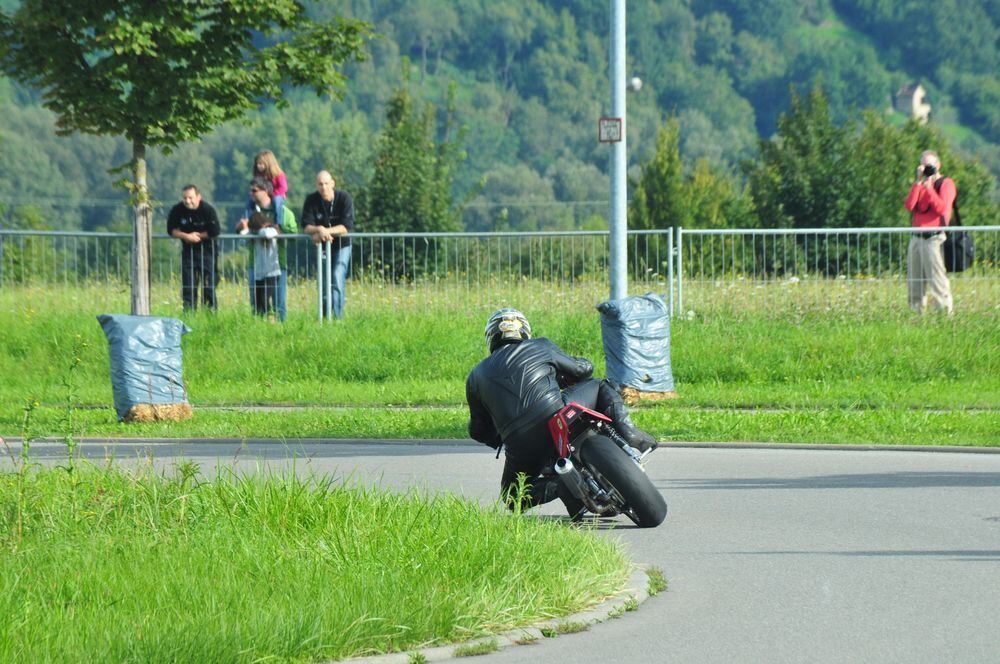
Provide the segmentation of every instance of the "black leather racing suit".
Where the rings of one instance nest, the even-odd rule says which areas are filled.
[[[593,389],[584,390],[593,396],[573,399],[584,405],[594,408],[598,381],[586,381],[594,371],[590,360],[569,356],[547,338],[537,338],[501,346],[474,368],[467,379],[466,392],[470,411],[469,434],[474,439],[496,448],[505,445],[507,458],[501,482],[501,491],[504,497],[520,472],[532,480],[555,454],[548,430],[548,419],[564,406],[562,388],[583,382],[593,383]],[[532,488],[530,504],[537,504],[546,500],[538,486]],[[579,507],[570,503],[560,490],[559,495],[572,513]]]
[[[547,338],[537,338],[501,346],[474,368],[467,379],[466,392],[470,410],[469,433],[472,438],[496,448],[503,442],[511,451],[521,446],[520,437],[540,423],[547,423],[548,419],[563,406],[561,388],[592,376],[593,366],[589,360],[569,356]]]

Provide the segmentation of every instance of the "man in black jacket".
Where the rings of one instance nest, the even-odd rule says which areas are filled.
[[[201,193],[195,185],[189,184],[182,189],[182,200],[171,209],[168,215],[167,230],[169,235],[180,240],[182,244],[182,300],[185,309],[195,309],[197,305],[198,284],[201,283],[203,301],[206,307],[214,310],[216,306],[215,288],[217,283],[216,258],[216,238],[220,233],[220,224],[215,209],[202,199]]]
[[[549,419],[567,403],[573,401],[607,414],[614,421],[613,428],[631,445],[641,451],[654,448],[658,445],[651,436],[635,427],[618,392],[608,381],[592,379],[593,365],[589,360],[569,356],[550,340],[542,338],[532,339],[530,326],[523,313],[506,307],[494,313],[486,324],[485,335],[490,354],[474,368],[467,379],[466,392],[470,412],[469,433],[472,438],[496,449],[505,446],[506,461],[501,480],[501,496],[512,505],[511,489],[516,485],[518,474],[525,474],[528,494],[525,507],[545,503],[559,496],[574,517],[582,508],[582,504],[568,493],[560,482],[539,479],[538,475],[555,454],[548,426]]]
[[[316,179],[316,192],[309,194],[305,199],[300,223],[304,232],[312,237],[314,243],[324,245],[323,256],[324,260],[332,260],[332,303],[333,313],[336,318],[342,318],[345,295],[346,279],[351,257],[351,241],[350,234],[354,229],[354,209],[352,197],[345,191],[336,189],[335,180],[329,172],[324,170],[318,173]],[[323,304],[324,317],[328,311],[325,298]]]

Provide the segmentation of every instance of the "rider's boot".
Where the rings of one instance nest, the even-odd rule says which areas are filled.
[[[635,425],[623,404],[620,408],[613,406],[607,414],[613,419],[612,428],[631,446],[642,452],[655,450],[659,445],[655,438]]]
[[[655,450],[660,444],[650,435],[638,428],[630,417],[629,412],[618,391],[613,388],[609,382],[605,380],[601,385],[599,392],[598,409],[608,416],[613,420],[612,427],[628,444],[642,452]]]

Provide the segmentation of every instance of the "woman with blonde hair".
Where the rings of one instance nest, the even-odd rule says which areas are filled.
[[[279,164],[274,154],[271,150],[263,150],[256,154],[254,160],[254,167],[250,178],[261,177],[271,181],[273,188],[273,196],[276,198],[281,197],[283,200],[286,195],[288,188],[286,177]]]

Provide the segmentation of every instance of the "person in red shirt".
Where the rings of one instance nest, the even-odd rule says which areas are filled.
[[[915,312],[922,313],[926,310],[929,300],[934,307],[951,314],[953,310],[952,296],[943,257],[942,247],[946,236],[940,229],[949,225],[956,193],[955,181],[942,175],[940,159],[936,152],[924,151],[916,172],[916,178],[904,203],[905,208],[912,213],[912,227],[920,230],[912,232],[908,250],[907,282],[909,307]]]

